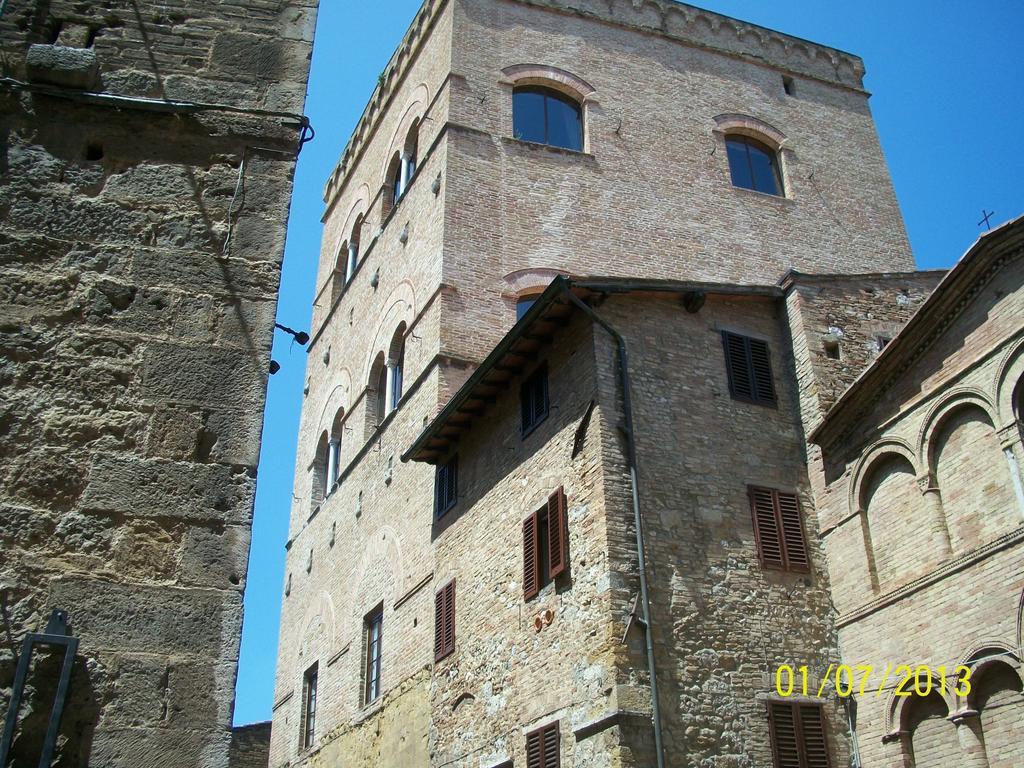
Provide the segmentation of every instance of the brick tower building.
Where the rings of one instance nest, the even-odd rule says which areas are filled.
[[[261,426],[292,177],[306,121],[302,116],[317,0],[225,0],[221,2],[17,0],[0,3],[0,610],[0,723],[4,724],[0,761],[4,766],[225,768],[230,761],[233,705]],[[69,664],[48,645],[23,646],[37,634],[78,640]],[[242,752],[259,752],[259,729],[246,729]],[[64,702],[59,731],[49,731],[57,700]]]
[[[324,227],[287,552],[270,765],[497,766],[839,766],[858,755],[855,706],[833,696],[777,696],[773,676],[781,663],[824,670],[844,659],[830,584],[834,566],[815,513],[828,484],[820,449],[807,438],[829,408],[925,300],[943,274],[916,272],[861,82],[864,67],[857,57],[675,2],[564,2],[560,0],[427,0],[389,63],[325,191]]]

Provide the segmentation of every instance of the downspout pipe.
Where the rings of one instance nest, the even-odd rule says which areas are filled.
[[[658,768],[665,768],[660,711],[654,650],[645,553],[645,546],[639,494],[637,453],[635,444],[627,347],[624,338],[606,321],[571,291],[567,282],[563,289],[566,297],[612,337],[617,345],[620,384],[623,392],[624,427],[627,448],[627,461],[629,466],[640,582],[642,616],[644,627],[646,652],[650,681],[652,708],[652,719]]]

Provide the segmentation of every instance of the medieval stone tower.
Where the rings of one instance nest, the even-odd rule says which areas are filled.
[[[228,0],[221,2],[15,0],[0,3],[0,392],[0,717],[6,716],[4,766],[223,768],[227,765],[259,441],[292,175],[306,121],[302,116],[317,0]],[[22,645],[41,633],[78,640],[62,681],[64,648]],[[54,699],[64,701],[61,731],[47,735]]]
[[[653,765],[650,680],[636,623],[622,618],[639,614],[628,473],[617,452],[613,370],[594,358],[599,333],[578,328],[581,315],[555,312],[510,352],[508,333],[557,275],[612,275],[624,284],[573,288],[584,298],[642,289],[677,298],[654,311],[622,304],[620,317],[647,317],[642,337],[673,342],[681,297],[695,316],[762,325],[775,349],[788,345],[778,282],[784,273],[902,273],[914,307],[938,277],[911,278],[913,263],[862,85],[863,66],[858,57],[674,2],[562,2],[558,0],[426,0],[389,64],[324,192],[326,206],[289,534],[270,765],[552,765],[575,754],[575,765]],[[506,418],[505,391],[514,400],[557,327],[590,350],[572,357],[575,382],[595,375],[602,384],[531,435],[526,427],[493,438],[485,458],[468,459],[465,432]],[[757,718],[729,697],[763,683],[741,640],[728,664],[745,682],[721,687],[705,721],[667,713],[666,752],[734,753],[736,761],[765,758]],[[818,587],[793,595],[774,582],[762,587],[796,602],[783,614],[740,604],[716,617],[723,633],[744,615],[756,615],[761,660],[798,637],[796,652],[827,660],[837,655],[821,552],[815,548],[808,566]],[[761,410],[726,449],[736,455],[763,429],[783,436],[764,461],[764,483],[783,475],[811,506],[795,386],[786,385],[775,411]],[[519,521],[550,498],[552,506],[532,530],[550,544],[554,515],[568,514],[570,562],[556,568],[554,547],[535,566],[553,582],[525,600]],[[681,345],[658,364],[697,373],[707,350]],[[836,760],[848,750],[841,709],[829,705]],[[683,597],[663,606],[665,622],[688,623]],[[543,446],[572,446],[574,478]],[[564,713],[561,730],[532,730],[554,711]],[[691,437],[715,433],[721,425],[710,411]],[[702,545],[731,537],[727,514]],[[571,569],[571,590],[553,584],[560,567]],[[702,574],[709,600],[723,588]],[[556,357],[547,362],[554,399]],[[547,379],[534,404],[548,404]],[[665,595],[678,586],[664,569]],[[780,357],[779,370],[792,371],[792,358]],[[679,529],[664,530],[666,548]]]

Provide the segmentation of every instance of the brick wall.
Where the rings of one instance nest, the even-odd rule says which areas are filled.
[[[0,652],[0,710],[10,701],[16,645],[27,632],[42,631],[52,608],[65,608],[80,642],[55,765],[225,766],[227,761],[256,469],[277,289],[298,136],[297,118],[254,111],[302,112],[316,1],[232,3],[7,3],[0,25],[6,82],[1,86],[0,273],[4,447],[0,483],[2,513],[0,580],[7,642]],[[44,727],[40,703],[52,690],[45,670],[30,679],[12,760],[33,765]],[[83,98],[82,92],[205,103],[156,108],[150,103]]]

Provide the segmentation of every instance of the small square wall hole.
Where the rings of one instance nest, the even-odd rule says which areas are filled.
[[[787,76],[783,76],[782,79],[784,91],[786,94],[791,96],[795,95],[795,83],[792,77]]]
[[[824,349],[825,353],[828,358],[837,360],[840,359],[840,345],[838,341],[824,341]]]
[[[102,160],[104,156],[104,152],[102,144],[98,143],[90,143],[86,145],[85,152],[85,159],[88,161],[97,161]]]

